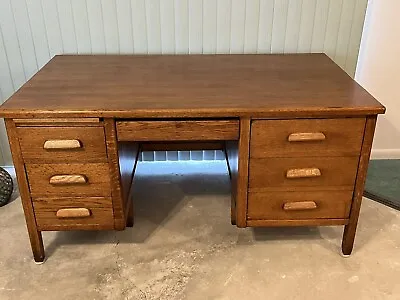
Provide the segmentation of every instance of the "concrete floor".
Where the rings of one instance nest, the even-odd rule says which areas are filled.
[[[366,199],[363,203],[354,253],[348,258],[344,258],[339,254],[343,227],[238,229],[230,224],[229,214],[230,204],[230,188],[225,164],[221,162],[212,164],[163,164],[170,167],[157,170],[158,176],[149,176],[154,170],[154,164],[140,164],[138,171],[140,175],[135,184],[136,222],[134,227],[121,232],[44,232],[44,240],[48,259],[43,265],[37,265],[33,263],[21,206],[19,199],[0,209],[0,299],[196,299],[400,299],[400,212]]]

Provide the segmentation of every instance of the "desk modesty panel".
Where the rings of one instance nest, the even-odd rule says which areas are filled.
[[[133,225],[134,201],[129,195],[139,153],[144,149],[220,149],[225,151],[232,185],[231,222],[238,227],[259,226],[306,226],[345,225],[341,251],[348,256],[352,251],[377,115],[385,112],[385,108],[361,87],[324,54],[292,54],[288,55],[226,55],[70,56],[56,56],[27,83],[0,107],[0,115],[5,121],[35,262],[43,262],[45,255],[41,232],[51,230],[122,230]]]

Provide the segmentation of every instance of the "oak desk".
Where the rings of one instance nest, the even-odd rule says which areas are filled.
[[[230,171],[232,186],[232,200],[231,219],[238,227],[255,226],[294,226],[345,225],[342,247],[342,252],[348,256],[352,250],[377,115],[385,112],[385,108],[370,95],[324,54],[303,54],[299,55],[201,55],[179,56],[56,56],[0,108],[0,116],[4,117],[20,190],[26,220],[35,261],[42,262],[45,255],[40,231],[55,230],[120,230],[133,225],[134,207],[129,195],[139,151],[145,149],[221,149],[225,151]]]

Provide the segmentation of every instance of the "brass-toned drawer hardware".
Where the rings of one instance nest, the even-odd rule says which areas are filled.
[[[303,142],[322,141],[326,139],[326,138],[325,134],[321,132],[302,132],[300,133],[293,133],[288,136],[288,141],[291,142]]]
[[[286,174],[286,178],[290,179],[299,178],[303,178],[318,177],[322,175],[320,169],[316,168],[302,168],[300,169],[289,169]]]
[[[283,208],[283,210],[288,211],[310,210],[312,210],[318,208],[316,202],[312,201],[303,201],[301,202],[290,202],[284,203]]]
[[[53,185],[57,185],[76,184],[85,184],[87,183],[87,179],[86,176],[77,174],[79,175],[55,175],[51,177],[50,178],[49,183]]]
[[[89,217],[91,214],[89,209],[85,208],[68,208],[64,209],[61,209],[57,210],[56,215],[59,218],[76,218]]]
[[[76,139],[73,139],[69,140],[46,140],[43,146],[44,149],[49,150],[59,150],[64,149],[66,150],[71,149],[75,149],[82,148],[82,145],[80,141]]]

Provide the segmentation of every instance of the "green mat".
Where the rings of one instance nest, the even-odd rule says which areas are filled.
[[[394,208],[400,210],[400,160],[394,159],[388,160],[371,160],[369,164],[366,183],[365,187],[364,196],[368,198],[382,203],[386,205]]]

